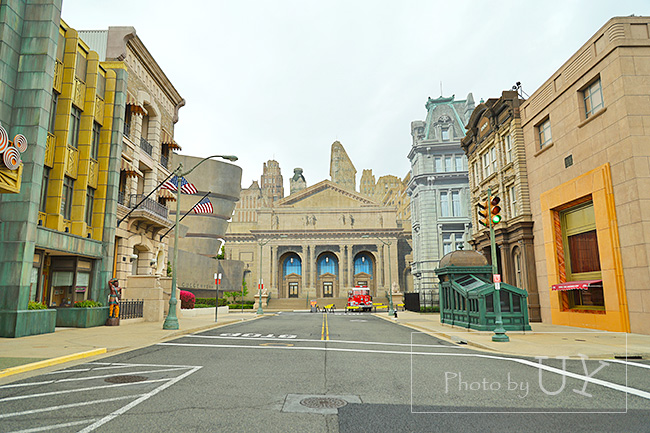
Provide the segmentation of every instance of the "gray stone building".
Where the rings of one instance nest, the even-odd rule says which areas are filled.
[[[471,239],[470,198],[466,155],[459,144],[466,133],[465,127],[475,106],[471,92],[465,100],[455,100],[454,96],[434,99],[429,98],[426,104],[427,116],[425,121],[413,121],[411,125],[412,146],[408,156],[411,163],[411,176],[408,186],[407,192],[411,200],[411,214],[413,253],[411,268],[415,292],[435,288],[438,280],[434,272],[441,257],[454,250],[462,248],[469,249],[467,241]]]

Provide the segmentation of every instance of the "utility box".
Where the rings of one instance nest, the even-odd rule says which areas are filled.
[[[475,251],[467,251],[457,250],[446,255],[440,260],[439,267],[435,271],[440,281],[440,319],[442,323],[484,331],[493,331],[496,326],[496,315],[494,307],[496,300],[500,301],[503,326],[507,331],[523,331],[532,330],[529,324],[526,291],[508,284],[500,283],[500,290],[495,290],[495,285],[492,281],[492,267],[488,265],[484,256]]]

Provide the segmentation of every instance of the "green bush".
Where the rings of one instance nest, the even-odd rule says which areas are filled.
[[[435,305],[437,306],[427,307],[421,307],[420,310],[421,313],[436,313],[440,311],[439,306]]]
[[[229,309],[253,309],[253,303],[247,304],[249,303],[245,303],[242,307],[242,304],[229,304]]]
[[[43,303],[40,303],[32,301],[29,301],[28,306],[28,310],[38,310],[45,309],[49,308]]]
[[[104,306],[100,303],[92,300],[85,300],[83,301],[79,301],[75,302],[73,306],[77,308],[91,308],[100,307]]]

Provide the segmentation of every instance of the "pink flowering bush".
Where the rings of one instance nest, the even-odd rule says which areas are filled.
[[[181,309],[194,309],[195,301],[195,295],[188,291],[182,290],[180,291]]]

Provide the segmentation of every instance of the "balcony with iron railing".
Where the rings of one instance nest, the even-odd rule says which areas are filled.
[[[169,168],[169,158],[166,156],[161,154],[160,159],[160,163],[163,167],[168,168]]]
[[[140,140],[140,147],[150,156],[152,156],[153,151],[153,147],[145,138],[141,137]]]
[[[147,194],[130,194],[128,202],[128,207],[134,211],[128,216],[132,219],[140,220],[144,223],[150,226],[161,227],[170,227],[174,224],[169,219],[169,211],[167,207],[150,198],[145,198]]]

